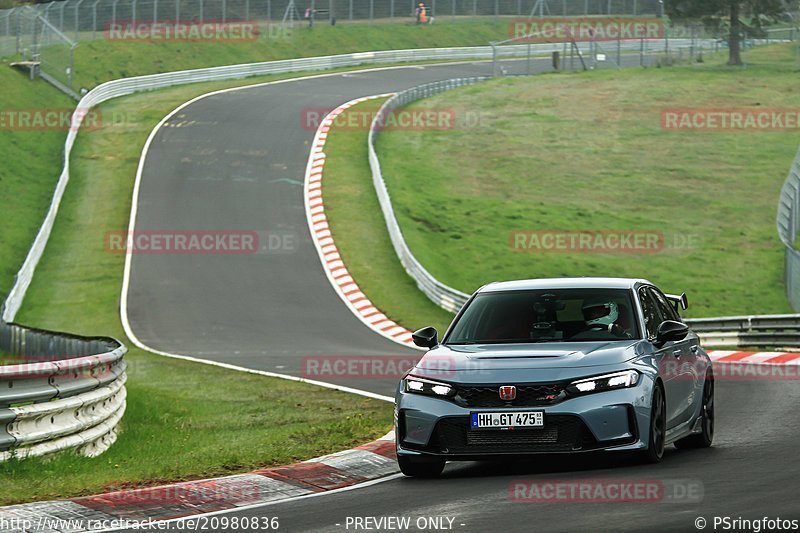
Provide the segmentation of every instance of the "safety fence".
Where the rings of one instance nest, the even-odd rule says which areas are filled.
[[[625,54],[637,53],[640,66],[648,66],[648,58],[655,56],[655,66],[668,65],[685,61],[702,61],[706,53],[716,53],[729,47],[729,35],[723,30],[713,30],[701,23],[685,23],[678,25],[667,24],[659,29],[664,33],[662,38],[623,38],[621,32],[616,34],[616,38],[600,37],[593,33],[576,33],[565,26],[564,31],[570,41],[557,43],[560,48],[560,65],[563,70],[578,68],[593,69],[604,66],[621,67]],[[528,45],[528,58],[537,55],[533,45],[548,41],[548,32],[541,31],[533,33],[524,33],[509,39],[490,43],[496,55],[493,70],[494,76],[507,74],[499,67],[498,60],[502,59],[504,48]],[[758,38],[743,31],[740,44],[745,49],[770,44],[792,42],[800,35],[800,28],[784,27],[758,31]],[[523,74],[527,75],[532,73],[528,68]]]
[[[100,38],[112,27],[123,24],[151,23],[157,21],[204,23],[209,22],[256,21],[282,23],[304,19],[306,9],[316,9],[318,20],[365,22],[401,19],[411,21],[420,2],[424,3],[426,14],[436,22],[465,17],[595,16],[604,15],[654,16],[663,13],[660,0],[65,0],[35,4],[35,9],[53,26],[76,41]],[[17,9],[0,10],[0,40],[15,35],[14,21]]]
[[[124,415],[126,404],[126,363],[123,358],[127,348],[113,338],[90,338],[29,328],[0,321],[0,348],[8,362],[21,362],[13,365],[0,365],[0,462],[12,457],[23,458],[43,455],[70,449],[91,457],[101,454],[117,439],[117,426]]]
[[[404,20],[411,23],[419,0],[307,0],[299,4],[294,0],[85,0],[65,0],[0,10],[0,57],[35,62],[36,72],[74,97],[82,89],[73,85],[75,75],[74,50],[79,42],[98,39],[117,41],[210,40],[225,43],[235,40],[256,40],[268,46],[272,40],[285,40],[293,35],[289,30],[296,23],[350,21],[359,23]],[[575,21],[584,16],[630,17],[653,17],[662,13],[663,4],[657,0],[423,0],[429,21],[461,21],[476,17],[505,17],[508,21],[508,36],[517,35],[517,26],[540,17],[568,17]],[[672,50],[671,41],[676,43],[675,50],[683,50],[679,40],[712,40],[699,46],[714,49],[725,45],[725,38],[708,31],[702,24],[668,24],[660,25],[665,50]],[[795,28],[784,28],[769,34],[761,32],[760,38],[784,40],[795,32]],[[744,35],[745,45],[753,40]],[[688,48],[691,56],[695,46]]]
[[[315,20],[317,24],[347,21],[358,23],[413,21],[421,0],[216,0],[64,0],[28,5],[0,11],[0,57],[37,62],[35,71],[73,96],[82,88],[73,86],[74,70],[73,51],[79,42],[100,39],[113,40],[211,40],[222,43],[238,40],[256,40],[268,47],[274,40],[285,40],[293,35],[286,29]],[[510,34],[513,21],[538,16],[580,17],[585,16],[654,16],[661,13],[663,5],[657,0],[423,0],[427,22],[460,21],[472,18],[503,17],[508,18]]]
[[[17,34],[0,38],[0,49],[4,49],[5,55],[15,54],[23,61],[35,63],[36,73],[43,77],[66,92],[71,92],[74,67],[73,56],[74,50],[77,44],[58,29],[50,22],[39,14],[37,10],[29,6],[24,6],[15,10],[11,19],[11,13],[7,18],[0,17],[0,36],[4,29],[15,28]]]
[[[779,236],[784,246],[785,263],[784,278],[786,293],[792,307],[796,311],[800,311],[800,252],[796,248],[798,232],[800,225],[800,151],[792,164],[789,174],[780,194],[777,216],[777,228]]]

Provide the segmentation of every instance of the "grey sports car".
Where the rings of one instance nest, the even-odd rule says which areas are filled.
[[[395,418],[398,463],[404,475],[428,477],[440,475],[447,460],[475,460],[490,456],[597,451],[632,452],[647,462],[659,462],[668,443],[683,448],[711,446],[714,428],[714,386],[712,364],[695,334],[682,322],[678,311],[687,307],[686,295],[666,295],[646,280],[605,278],[565,278],[492,283],[478,290],[461,310],[440,342],[435,328],[423,328],[412,335],[415,343],[430,350],[401,381],[396,395]]]

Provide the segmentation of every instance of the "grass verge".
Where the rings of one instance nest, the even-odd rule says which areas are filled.
[[[491,280],[535,277],[601,275],[646,277],[669,291],[688,291],[692,303],[689,316],[773,313],[790,312],[783,288],[783,251],[775,230],[776,200],[798,146],[798,136],[786,131],[713,132],[661,129],[661,110],[680,108],[718,109],[740,108],[797,109],[800,99],[795,89],[798,66],[796,44],[748,50],[748,69],[726,68],[723,58],[707,59],[706,64],[647,70],[604,71],[496,80],[442,94],[411,105],[410,109],[453,109],[458,117],[479,111],[480,119],[474,127],[447,130],[387,131],[379,138],[378,149],[401,229],[418,259],[441,281],[467,292]],[[661,232],[665,237],[663,250],[650,254],[535,253],[536,248],[516,248],[510,238],[515,230],[550,232],[574,231]]]
[[[97,458],[86,458],[71,454],[60,454],[54,457],[13,460],[0,464],[0,505],[44,499],[56,499],[176,481],[234,474],[266,466],[281,465],[352,447],[383,435],[391,425],[391,407],[386,403],[317,387],[150,355],[135,349],[129,353],[128,405],[118,441],[104,454]]]
[[[462,46],[486,46],[490,41],[509,38],[509,19],[494,19],[486,17],[479,20],[465,19],[430,25],[417,25],[409,22],[373,24],[339,24],[332,26],[320,24],[310,31],[305,26],[282,32],[278,27],[263,28],[257,40],[188,42],[161,40],[114,40],[102,39],[81,42],[74,54],[75,87],[92,87],[110,79],[177,70],[295,58],[380,50]]]
[[[9,68],[0,68],[0,120],[2,124],[0,130],[0,196],[3,200],[0,230],[0,295],[4,298],[13,284],[14,276],[26,257],[32,241],[48,208],[61,167],[63,142],[66,135],[64,129],[47,129],[39,127],[15,127],[21,118],[21,113],[34,112],[38,109],[48,108],[58,114],[67,113],[74,104],[67,96],[60,93],[42,80],[31,82]]]
[[[259,467],[283,464],[343,449],[383,435],[391,426],[391,407],[385,403],[320,388],[161,357],[131,347],[129,354],[128,406],[119,440],[108,452],[95,460],[64,454],[50,458],[0,463],[0,504],[82,495],[122,486],[135,486],[244,472]],[[71,162],[72,174],[53,233],[19,317],[20,322],[84,335],[101,334],[125,339],[117,314],[124,256],[104,252],[104,232],[126,229],[137,162],[147,135],[160,119],[179,104],[199,94],[227,86],[242,85],[256,80],[195,85],[136,95],[108,102],[100,107],[102,117],[124,117],[95,130],[81,131]]]

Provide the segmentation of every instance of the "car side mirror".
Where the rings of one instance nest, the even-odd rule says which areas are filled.
[[[685,339],[689,332],[689,328],[686,324],[676,321],[668,320],[661,323],[657,332],[656,342],[654,344],[659,347],[671,341],[679,341]]]
[[[438,333],[435,327],[426,327],[417,331],[412,334],[412,339],[415,345],[425,348],[433,348],[438,345]]]

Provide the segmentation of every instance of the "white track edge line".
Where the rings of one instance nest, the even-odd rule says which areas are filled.
[[[393,402],[394,398],[362,390],[321,381],[305,379],[301,377],[253,369],[225,363],[155,349],[142,342],[133,331],[128,316],[128,296],[130,288],[130,274],[133,253],[126,253],[120,301],[120,318],[126,335],[137,348],[159,355],[254,374],[305,383],[388,402]],[[139,193],[144,166],[150,146],[163,125],[176,114],[193,103],[205,98],[225,93],[256,88],[271,85],[319,78],[339,76],[341,72],[290,78],[256,84],[217,90],[197,96],[180,105],[168,114],[153,128],[146,141],[141,153],[135,179],[128,228],[127,240],[130,240],[134,231],[138,205]],[[365,69],[347,72],[365,72],[409,68],[410,67],[385,67],[373,69]],[[331,280],[329,272],[323,267],[327,275]],[[313,142],[311,148],[313,158]],[[128,242],[128,250],[132,243]],[[400,343],[404,346],[409,347],[404,343]]]
[[[128,239],[135,229],[135,223],[138,206],[139,191],[144,164],[150,145],[160,129],[170,118],[183,109],[196,102],[205,98],[230,92],[252,89],[273,85],[356,73],[377,72],[389,70],[414,69],[420,67],[432,66],[436,67],[443,66],[487,62],[492,60],[466,60],[453,62],[429,63],[421,65],[406,65],[359,69],[297,77],[293,77],[277,80],[221,89],[199,95],[180,105],[163,118],[150,133],[141,152],[134,185],[128,228]],[[294,376],[263,371],[157,350],[146,345],[135,335],[130,324],[127,310],[132,254],[127,253],[124,267],[120,301],[120,318],[126,335],[134,345],[143,350],[159,355],[251,373],[308,383],[386,401],[394,401],[391,398],[361,390],[313,380],[308,380]]]

